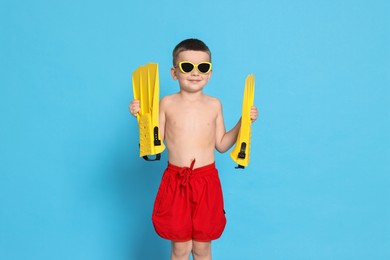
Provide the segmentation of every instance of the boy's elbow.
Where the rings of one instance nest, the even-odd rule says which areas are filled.
[[[216,150],[220,153],[223,153],[227,151],[227,149],[219,145],[217,145],[215,146]]]

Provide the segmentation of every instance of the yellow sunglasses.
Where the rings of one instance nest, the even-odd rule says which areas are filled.
[[[202,62],[198,64],[193,64],[192,62],[186,61],[182,61],[176,66],[174,67],[179,67],[180,71],[183,73],[189,73],[193,71],[196,68],[200,73],[205,74],[209,73],[211,71],[212,65],[210,62]]]

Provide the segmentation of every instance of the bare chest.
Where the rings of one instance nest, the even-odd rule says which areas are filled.
[[[172,129],[166,129],[167,131],[171,130],[177,132],[189,132],[193,133],[206,134],[210,131],[214,131],[215,127],[216,117],[216,113],[211,110],[208,106],[201,106],[193,107],[186,106],[182,107],[173,107],[167,111],[166,118],[166,127]]]

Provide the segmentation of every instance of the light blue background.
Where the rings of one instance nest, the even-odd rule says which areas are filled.
[[[178,85],[169,75],[172,48],[180,41],[190,36],[205,40],[213,52],[214,74],[204,92],[219,97],[223,105],[227,129],[233,127],[240,115],[244,81],[247,74],[256,74],[256,102],[261,116],[253,126],[251,164],[243,171],[236,170],[227,152],[216,157],[224,192],[228,224],[222,237],[213,243],[214,259],[320,260],[339,259],[390,259],[390,90],[390,1],[349,0],[295,1],[280,0],[206,1],[98,1],[0,0],[0,9],[0,259],[81,260],[168,259],[170,243],[155,235],[150,218],[154,199],[167,158],[165,151],[161,163],[147,163],[138,157],[138,130],[136,121],[128,112],[127,106],[132,98],[131,73],[138,66],[153,60],[160,64],[161,95],[178,92]]]

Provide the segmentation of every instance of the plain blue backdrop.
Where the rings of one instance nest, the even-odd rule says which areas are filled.
[[[170,243],[156,236],[151,223],[151,212],[155,195],[167,160],[166,151],[159,163],[148,163],[138,157],[138,131],[136,120],[129,114],[127,106],[132,99],[131,72],[141,65],[151,61],[160,63],[161,96],[177,92],[178,84],[170,78],[171,51],[178,42],[189,37],[200,38],[208,44],[213,54],[213,77],[205,89],[206,94],[219,97],[223,105],[226,125],[230,130],[240,117],[244,78],[252,72],[256,77],[255,102],[261,112],[258,121],[253,125],[251,157],[250,165],[244,170],[235,170],[228,153],[216,155],[224,192],[228,224],[222,237],[213,243],[214,259],[271,260],[390,259],[390,2],[385,0],[314,0],[290,1],[284,0],[148,1],[100,0],[94,1],[0,0],[0,259],[9,260],[86,260],[141,260],[168,259]]]

